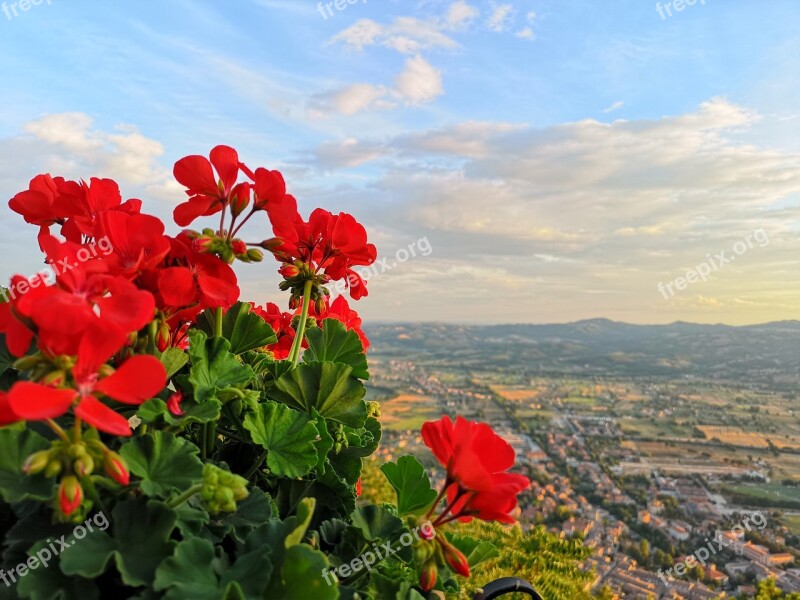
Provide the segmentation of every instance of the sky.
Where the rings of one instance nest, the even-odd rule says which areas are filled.
[[[305,215],[316,207],[351,213],[365,225],[383,260],[369,274],[370,295],[356,306],[366,321],[563,322],[599,317],[636,323],[695,322],[741,324],[800,318],[800,1],[697,0],[692,4],[643,0],[358,0],[318,3],[312,0],[142,0],[112,3],[75,0],[0,3],[0,72],[4,86],[0,120],[0,197],[9,199],[42,171],[71,178],[110,177],[119,182],[124,196],[144,199],[144,210],[170,221],[171,210],[186,196],[172,178],[172,164],[187,154],[205,154],[218,143],[235,146],[245,164],[281,170]],[[42,267],[34,230],[2,202],[0,206],[0,278],[34,273]],[[244,300],[287,302],[277,288],[276,261],[238,267]],[[247,242],[272,237],[265,218],[246,230]]]

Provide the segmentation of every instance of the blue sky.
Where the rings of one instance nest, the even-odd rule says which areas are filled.
[[[170,180],[171,164],[186,154],[205,153],[218,142],[235,146],[247,164],[282,169],[305,211],[317,206],[349,211],[364,221],[392,269],[372,277],[370,297],[358,307],[369,320],[554,321],[602,316],[634,322],[694,321],[740,323],[799,317],[800,299],[797,264],[800,187],[800,4],[795,0],[699,0],[663,18],[651,1],[587,2],[583,0],[360,0],[324,17],[313,0],[159,1],[120,3],[44,0],[26,10],[8,1],[0,13],[0,62],[5,86],[0,122],[0,190],[8,199],[34,175],[45,171],[70,177],[111,176],[119,181],[126,196],[143,197],[149,210],[166,218],[182,195]],[[34,235],[2,206],[0,251],[1,276],[37,270]],[[708,278],[666,295],[658,289],[759,230],[769,243],[754,244]],[[257,301],[279,300],[272,263],[240,271],[246,296]],[[433,251],[400,263],[395,252],[425,237]],[[264,222],[249,231],[254,238],[269,237]]]

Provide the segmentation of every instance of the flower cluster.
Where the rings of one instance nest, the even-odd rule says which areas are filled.
[[[366,285],[354,268],[374,263],[377,250],[353,215],[316,209],[303,219],[279,171],[245,166],[233,148],[217,145],[207,156],[191,155],[176,162],[173,173],[188,197],[174,209],[174,222],[184,229],[171,236],[159,217],[143,213],[140,199],[123,200],[117,183],[104,178],[78,182],[41,174],[10,201],[11,208],[38,229],[38,244],[55,277],[14,275],[0,305],[0,342],[16,360],[0,366],[0,456],[5,457],[0,485],[0,531],[32,530],[24,546],[41,549],[68,522],[78,522],[98,506],[112,514],[111,533],[99,532],[92,551],[65,549],[54,578],[26,579],[20,598],[51,597],[54,581],[96,597],[290,597],[337,598],[339,590],[325,590],[313,569],[336,563],[363,547],[412,531],[422,518],[438,527],[475,518],[508,523],[527,478],[507,472],[514,462],[514,451],[486,425],[447,418],[423,425],[422,437],[448,472],[438,497],[415,458],[384,465],[398,496],[397,507],[369,505],[361,478],[364,459],[375,453],[381,440],[379,403],[366,400],[369,367],[366,354],[370,344],[351,302],[367,295]],[[400,597],[412,587],[425,592],[455,584],[449,574],[470,575],[463,537],[423,536],[414,542],[414,552],[393,554],[368,577],[354,577],[344,584],[353,597]],[[281,289],[290,293],[285,306],[241,301],[234,263],[261,263],[267,250],[276,259]],[[264,241],[248,243],[239,237],[243,226],[263,212]],[[350,293],[331,298],[327,285],[342,280]],[[3,542],[2,555],[20,552],[17,542]],[[187,228],[205,217],[219,222],[199,229]]]

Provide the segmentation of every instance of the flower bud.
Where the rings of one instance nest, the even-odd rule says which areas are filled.
[[[89,454],[84,454],[75,460],[73,464],[73,469],[76,474],[81,477],[85,477],[91,475],[94,470],[94,460]]]
[[[13,364],[13,368],[19,371],[27,371],[33,369],[45,360],[38,354],[30,356],[24,356],[16,360]]]
[[[169,326],[166,322],[161,322],[157,331],[155,343],[157,348],[160,352],[164,352],[170,347],[171,337],[171,332]]]
[[[429,561],[423,565],[420,576],[420,586],[426,593],[432,590],[436,583],[438,571],[435,561]]]
[[[231,249],[237,256],[242,255],[247,253],[247,247],[246,243],[238,239],[234,239],[231,243]]]
[[[106,473],[113,479],[121,485],[126,486],[129,484],[130,478],[129,472],[123,458],[118,454],[112,451],[105,453],[103,466]]]
[[[235,218],[242,214],[246,209],[250,201],[250,193],[249,186],[242,187],[241,190],[239,185],[233,191],[229,206],[231,215]]]
[[[104,364],[98,369],[98,373],[102,379],[103,378],[108,377],[115,373],[115,369],[108,364]]]
[[[209,236],[203,235],[193,240],[192,245],[195,251],[199,253],[209,253],[213,251],[214,239]]]
[[[50,462],[51,458],[51,454],[50,450],[42,450],[30,455],[26,460],[22,468],[23,472],[28,475],[33,475],[44,471]]]
[[[49,462],[45,468],[44,473],[45,477],[49,478],[53,478],[57,476],[61,473],[63,469],[63,465],[61,460],[57,459]]]
[[[182,416],[184,413],[180,406],[183,399],[182,391],[177,391],[170,396],[167,402],[167,407],[170,413],[175,416]]]
[[[62,480],[58,492],[58,498],[60,509],[63,514],[68,516],[74,512],[80,505],[83,499],[83,490],[77,478],[73,475],[67,475]]]
[[[279,274],[285,278],[290,279],[299,275],[300,273],[300,268],[292,264],[286,263],[281,266],[279,270]]]
[[[250,248],[247,252],[247,257],[253,262],[257,263],[263,261],[264,255],[259,249],[255,248]]]
[[[283,243],[283,239],[276,237],[265,240],[258,244],[258,246],[270,252],[280,247]]]
[[[465,577],[470,577],[470,570],[469,563],[465,555],[447,541],[443,541],[443,536],[439,536],[438,540],[441,546],[446,561],[453,571]]]

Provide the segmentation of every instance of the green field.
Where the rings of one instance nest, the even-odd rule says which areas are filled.
[[[758,506],[769,506],[789,508],[800,508],[800,487],[794,487],[784,486],[777,484],[761,484],[757,485],[735,485],[725,486],[723,489],[726,494],[732,496],[736,501],[747,503]]]
[[[794,535],[800,535],[800,515],[792,515],[784,517],[786,524],[790,531]]]

